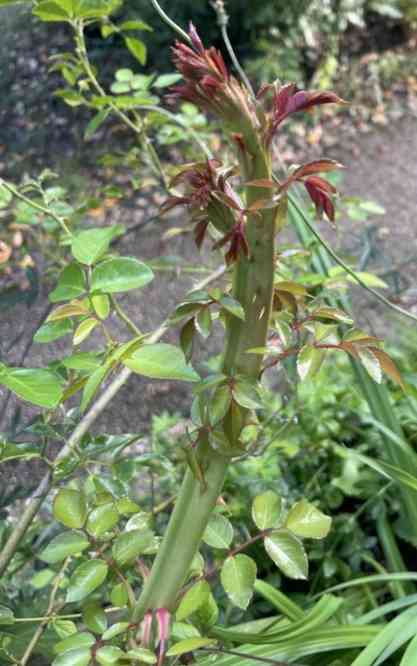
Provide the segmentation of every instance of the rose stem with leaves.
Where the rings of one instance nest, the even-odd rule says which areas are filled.
[[[204,472],[205,486],[201,484],[189,468],[186,472],[182,488],[158,554],[133,615],[134,621],[139,621],[147,610],[160,608],[175,609],[179,593],[201,541],[202,536],[222,488],[230,456],[216,452],[209,444],[208,437],[203,435],[199,441],[196,454],[200,465]],[[272,299],[275,258],[274,245],[278,214],[276,207],[246,216],[245,232],[249,248],[248,257],[241,251],[235,261],[232,296],[244,307],[245,320],[229,316],[226,325],[226,343],[222,371],[228,376],[241,375],[257,381],[261,369],[262,355],[247,354],[247,349],[266,345]],[[237,132],[241,151],[240,168],[243,181],[271,178],[271,159],[269,150],[262,140],[259,123],[250,93],[234,79],[224,74],[221,63],[212,73],[219,84],[215,92],[205,91],[208,96],[213,94],[231,134]],[[231,452],[237,443],[246,415],[231,408],[224,418],[224,428],[229,437]],[[184,96],[193,95],[193,81],[187,78],[187,47],[177,44],[175,52],[178,66],[190,87]],[[194,55],[203,70],[210,65],[210,55],[202,46],[196,34],[192,32]],[[246,208],[255,201],[270,198],[270,191],[248,185],[246,189]],[[203,98],[199,105],[206,109]],[[248,160],[249,153],[255,157]],[[198,81],[200,91],[203,84]]]

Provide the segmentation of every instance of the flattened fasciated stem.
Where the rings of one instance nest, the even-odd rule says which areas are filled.
[[[200,545],[203,534],[221,491],[229,462],[228,458],[213,450],[206,439],[198,444],[197,457],[204,472],[206,487],[187,469],[181,490],[158,553],[132,616],[134,622],[139,623],[149,609],[166,608],[172,612],[176,607],[181,589],[185,581],[193,559]],[[226,345],[222,370],[229,375],[239,373],[254,379],[258,379],[262,361],[262,355],[246,353],[249,348],[262,346],[266,344],[273,292],[275,257],[276,209],[264,209],[258,214],[251,214],[246,224],[246,232],[250,250],[250,257],[239,256],[234,269],[233,282],[233,295],[241,304],[245,312],[245,321],[232,316],[228,317],[226,327]],[[258,153],[250,173],[243,174],[246,180],[271,178],[269,155],[262,145],[257,144]],[[270,196],[268,190],[248,186],[246,192],[247,206],[259,199]]]

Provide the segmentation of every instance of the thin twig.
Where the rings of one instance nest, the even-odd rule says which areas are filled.
[[[45,498],[55,483],[49,471],[41,481],[38,487],[32,495],[17,524],[13,530],[0,555],[0,577],[2,576],[11,560],[27,530],[38,512]],[[55,459],[55,465],[64,458],[73,452],[81,439],[129,378],[132,373],[130,369],[124,367],[111,383],[103,391],[91,408],[83,417]],[[195,285],[194,289],[198,290],[222,276],[226,270],[226,266],[220,266],[208,276]],[[147,339],[147,343],[155,343],[162,337],[169,327],[168,321],[164,321]]]
[[[110,295],[110,300],[116,312],[120,318],[125,323],[127,327],[133,335],[137,336],[141,336],[142,334],[140,330],[125,312],[116,299],[113,295]]]
[[[35,202],[28,197],[21,193],[18,189],[11,185],[6,181],[0,178],[0,185],[10,192],[14,196],[33,208],[46,215],[53,218],[64,230],[67,234],[71,236],[72,234],[68,228],[63,218],[55,213],[55,212],[47,208],[42,205]]]
[[[158,157],[144,130],[142,119],[136,114],[137,124],[130,119],[128,115],[121,110],[111,101],[109,107],[126,125],[138,135],[154,165],[155,169],[158,173],[162,186],[168,190],[166,178]],[[98,94],[102,97],[107,98],[107,94],[99,82],[90,63],[85,41],[84,28],[82,21],[74,21],[73,26],[75,33],[77,52],[85,73]]]
[[[202,140],[194,129],[186,125],[181,119],[173,113],[168,110],[158,106],[153,106],[151,105],[141,106],[140,105],[135,108],[137,108],[148,111],[153,111],[165,116],[180,126],[189,133],[210,160],[213,156],[209,148]]]
[[[255,94],[251,84],[243,68],[240,64],[229,38],[227,27],[229,19],[225,9],[224,0],[215,0],[211,3],[216,13],[218,24],[220,28],[223,41],[233,64],[242,81],[250,93],[253,99],[255,99]]]
[[[342,267],[354,280],[358,284],[365,290],[373,295],[377,299],[385,305],[394,311],[415,321],[417,321],[417,316],[394,304],[374,289],[368,286],[336,253],[327,243],[311,223],[301,207],[299,205],[294,197],[290,197],[290,201],[299,214],[310,231],[336,263]]]
[[[48,606],[46,614],[42,621],[39,625],[26,649],[22,658],[19,662],[20,666],[26,666],[37,644],[41,638],[48,625],[52,615],[54,614],[56,597],[60,585],[71,558],[69,556],[65,561],[56,577],[50,594]]]
[[[130,226],[121,234],[117,236],[111,241],[111,245],[114,246],[118,244],[126,238],[126,236],[137,231],[151,223],[159,219],[161,215],[157,214],[150,217],[140,221]]]
[[[191,43],[191,40],[188,34],[166,14],[160,6],[157,0],[150,0],[151,3],[164,22],[182,37],[186,42]]]

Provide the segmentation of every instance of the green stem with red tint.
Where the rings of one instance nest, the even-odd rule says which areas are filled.
[[[163,608],[174,611],[193,559],[199,548],[203,534],[221,491],[230,458],[213,450],[206,439],[199,442],[196,454],[200,467],[204,470],[205,484],[204,488],[189,468],[186,473],[175,507],[158,553],[133,613],[133,622],[139,622],[148,610]],[[266,346],[273,291],[275,256],[274,246],[277,214],[277,209],[264,209],[258,214],[251,215],[246,225],[246,232],[250,250],[250,257],[239,256],[235,266],[233,278],[233,295],[243,306],[245,313],[245,321],[232,316],[228,317],[226,328],[226,346],[222,370],[228,375],[242,374],[249,378],[258,379],[262,362],[262,355],[246,353],[249,348]],[[271,166],[268,152],[253,131],[251,143],[256,145],[256,155],[249,173],[243,173],[244,180],[271,179]],[[258,199],[269,197],[271,191],[250,186],[246,188],[247,205]]]

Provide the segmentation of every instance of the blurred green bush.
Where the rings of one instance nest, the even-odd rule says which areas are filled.
[[[229,17],[229,33],[239,57],[248,63],[251,74],[256,78],[266,79],[281,76],[287,79],[308,80],[325,61],[328,68],[329,56],[338,54],[340,41],[343,36],[349,41],[347,48],[360,49],[369,50],[369,33],[371,33],[371,48],[385,48],[402,39],[417,19],[417,10],[414,0],[291,0],[259,0],[249,3],[244,0],[227,0],[226,7]],[[214,12],[209,0],[178,0],[174,3],[162,3],[175,21],[185,27],[190,20],[196,24],[205,43],[222,46]],[[155,29],[150,45],[149,60],[154,67],[166,68],[170,63],[168,46],[172,43],[172,33],[169,28],[162,24],[148,0],[127,0],[124,5],[123,13],[130,17],[139,16]],[[352,32],[355,37],[355,46],[351,44]]]

